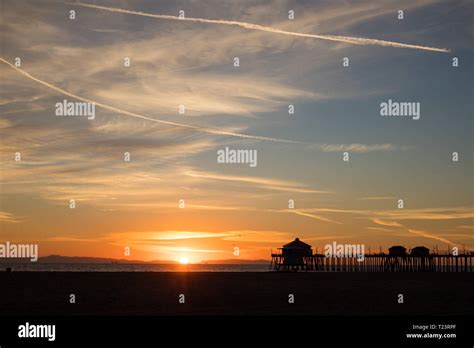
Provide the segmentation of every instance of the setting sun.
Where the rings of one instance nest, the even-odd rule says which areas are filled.
[[[189,262],[188,258],[184,257],[180,258],[179,262],[182,264],[188,264]]]

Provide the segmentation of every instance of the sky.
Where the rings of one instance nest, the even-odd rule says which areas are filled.
[[[94,6],[52,1],[1,1],[0,178],[0,242],[39,244],[39,255],[91,256],[151,260],[170,260],[269,259],[270,253],[298,236],[319,252],[329,243],[365,244],[365,250],[380,251],[393,245],[438,247],[441,252],[453,247],[474,251],[473,197],[474,23],[474,3],[467,1],[229,1],[83,1]],[[420,118],[380,116],[380,104],[389,100],[420,103]],[[95,117],[56,117],[56,103],[85,101],[96,102]],[[257,151],[257,165],[217,162],[217,152],[225,148]],[[175,20],[183,9],[185,20]],[[294,105],[294,114],[289,114],[288,105]],[[294,19],[289,19],[288,11],[294,11]],[[131,161],[123,160],[127,151]]]

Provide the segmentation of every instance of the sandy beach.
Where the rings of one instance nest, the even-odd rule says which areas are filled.
[[[254,273],[144,272],[117,273],[79,272],[0,272],[0,311],[2,315],[282,315],[465,315],[474,313],[474,277],[472,273],[269,273]],[[404,294],[404,304],[397,303],[397,294]],[[76,294],[76,304],[69,303],[70,294]],[[288,303],[288,294],[293,294],[295,299],[293,304]],[[179,294],[184,294],[185,303],[179,303]]]

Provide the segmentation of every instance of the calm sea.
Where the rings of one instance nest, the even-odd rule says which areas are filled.
[[[222,264],[190,264],[186,265],[174,264],[104,264],[66,263],[18,263],[20,264],[0,265],[0,271],[5,271],[7,267],[12,267],[12,271],[32,271],[85,272],[265,272],[269,271],[269,264],[246,264],[242,265]]]

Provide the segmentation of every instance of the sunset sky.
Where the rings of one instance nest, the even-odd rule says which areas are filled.
[[[449,245],[474,250],[473,173],[474,43],[473,2],[466,1],[241,1],[98,1],[93,4],[152,14],[175,16],[183,9],[186,17],[250,23],[291,32],[375,39],[450,50],[445,52],[300,37],[233,25],[156,18],[49,1],[1,1],[1,58],[12,64],[21,57],[20,71],[1,61],[0,120],[0,242],[38,243],[41,257],[51,254],[124,258],[124,247],[131,247],[131,260],[178,260],[186,256],[191,262],[215,259],[268,259],[271,251],[298,237],[320,251],[326,243],[359,243],[374,251],[396,245],[411,247],[421,245],[446,251]],[[21,71],[72,94],[110,107],[96,106],[96,119],[55,116],[55,103],[77,100],[30,78]],[[390,100],[421,103],[421,118],[380,116],[380,103]],[[217,163],[217,151],[225,148],[258,150],[258,165]],[[342,67],[343,57],[349,57],[350,67]],[[452,57],[459,57],[459,67],[452,67]],[[397,10],[404,10],[404,20],[397,19]],[[452,152],[459,152],[459,162],[452,161]],[[295,114],[288,115],[289,104],[295,105]],[[351,155],[348,162],[342,161],[345,150]],[[294,10],[295,20],[288,19],[288,10]],[[124,161],[124,152],[131,154],[131,162]],[[397,208],[398,199],[404,200],[404,209]],[[233,256],[234,247],[240,248],[240,257]],[[69,19],[69,10],[75,10],[76,19]],[[76,209],[68,207],[71,199],[76,200]],[[296,203],[293,209],[287,208],[290,198]],[[187,111],[180,115],[178,106],[184,105]],[[234,67],[234,58],[239,57],[240,67]],[[15,161],[16,152],[21,152],[21,161]],[[132,65],[123,66],[127,56]]]

